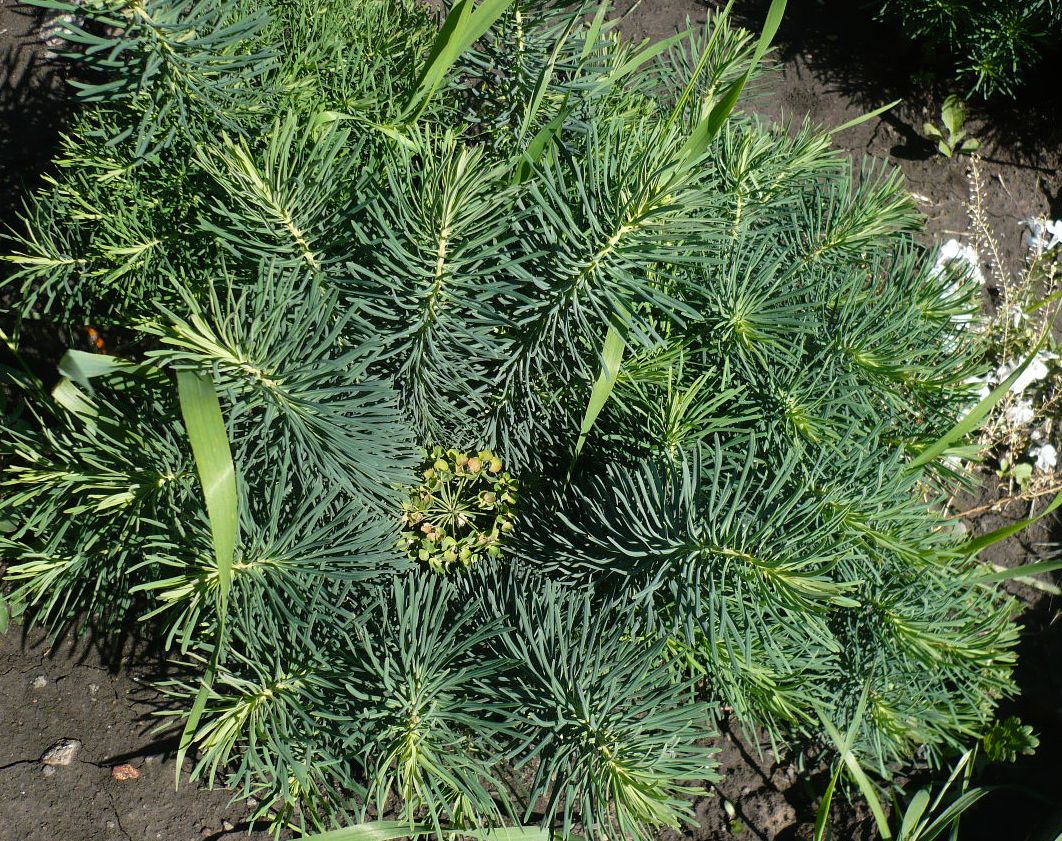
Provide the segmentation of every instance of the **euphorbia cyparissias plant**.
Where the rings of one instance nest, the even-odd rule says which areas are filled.
[[[712,714],[723,708],[780,739],[823,739],[820,713],[842,729],[860,711],[858,757],[885,774],[919,752],[932,759],[982,732],[1012,685],[1013,608],[976,570],[937,502],[958,480],[937,458],[917,459],[966,409],[981,350],[966,325],[976,299],[963,278],[937,273],[912,235],[920,221],[896,174],[870,168],[858,179],[824,134],[804,126],[789,132],[731,110],[764,47],[717,15],[657,45],[625,42],[605,8],[460,0],[439,32],[422,6],[399,0],[151,0],[140,4],[87,0],[66,34],[85,103],[67,134],[53,177],[31,198],[6,285],[24,314],[102,331],[117,355],[71,353],[55,389],[13,373],[22,401],[5,416],[2,551],[18,597],[53,628],[85,621],[102,631],[142,615],[187,671],[168,685],[199,773],[255,795],[277,826],[323,827],[385,813],[438,828],[528,821],[601,839],[691,820],[690,797],[712,777]],[[236,480],[224,542],[199,477],[215,475],[191,447],[176,379],[216,394]],[[443,530],[433,503],[444,513],[465,511],[465,490],[487,518]],[[436,535],[409,552],[403,533],[420,516]],[[474,457],[488,486],[466,482]]]

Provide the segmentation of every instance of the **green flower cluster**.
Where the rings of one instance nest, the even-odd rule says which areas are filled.
[[[517,482],[503,468],[503,461],[490,450],[481,450],[472,456],[457,450],[434,447],[426,461],[428,466],[422,472],[423,482],[412,489],[409,498],[403,505],[402,523],[406,528],[401,542],[410,556],[426,563],[434,570],[446,573],[459,566],[467,568],[486,557],[501,557],[503,541],[514,529]]]

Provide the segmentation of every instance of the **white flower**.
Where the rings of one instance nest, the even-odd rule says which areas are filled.
[[[1012,393],[1021,394],[1033,383],[1045,379],[1051,371],[1046,363],[1057,358],[1055,354],[1045,351],[1040,351],[1015,380],[1009,389]],[[1001,383],[1014,372],[1020,363],[1011,361],[1003,364],[997,369],[994,375],[994,380]]]
[[[1009,423],[1018,427],[1027,425],[1035,419],[1035,412],[1031,402],[1024,400],[1017,400],[1007,407],[1005,411],[1005,416]]]
[[[1044,247],[1044,250],[1049,250],[1061,244],[1062,244],[1062,220],[1054,220],[1049,222],[1045,226],[1045,233],[1050,235],[1050,239]]]
[[[1043,444],[1043,445],[1032,449],[1029,454],[1035,457],[1035,467],[1042,472],[1049,472],[1057,465],[1057,452],[1055,447],[1050,444]]]
[[[1011,387],[1012,393],[1021,394],[1030,385],[1034,382],[1045,379],[1049,373],[1049,369],[1042,358],[1042,354],[1038,354],[1014,382]]]
[[[1052,249],[1062,243],[1062,220],[1049,220],[1030,218],[1020,223],[1028,226],[1030,230],[1029,248],[1041,253]]]
[[[971,278],[982,284],[986,281],[980,267],[980,261],[976,251],[972,246],[963,244],[954,239],[950,239],[941,246],[934,266],[931,272],[931,276],[936,277],[944,273],[950,264],[957,263],[959,269],[965,269]],[[949,295],[957,291],[959,284],[955,283],[946,291]]]

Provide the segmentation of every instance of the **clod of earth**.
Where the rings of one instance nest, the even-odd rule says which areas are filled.
[[[61,739],[41,755],[40,762],[47,766],[70,766],[83,744],[77,739]]]

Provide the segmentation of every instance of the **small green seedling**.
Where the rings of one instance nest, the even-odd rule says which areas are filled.
[[[998,476],[1002,478],[1010,477],[1017,481],[1020,488],[1024,491],[1032,476],[1033,470],[1033,464],[1026,462],[1013,462],[1007,456],[1003,456],[1000,460],[999,469],[996,471]]]
[[[982,741],[986,756],[992,761],[1012,763],[1016,761],[1019,755],[1032,755],[1039,746],[1039,739],[1030,725],[1023,724],[1017,716],[1011,716],[1003,720],[997,721],[984,736]]]
[[[946,98],[941,110],[943,129],[928,121],[924,123],[923,130],[928,138],[937,140],[937,149],[949,159],[957,153],[970,155],[980,147],[980,141],[969,135],[965,126],[968,114],[966,104],[958,95],[951,95]]]
[[[744,832],[745,826],[742,820],[738,818],[735,806],[729,800],[723,799],[723,807],[728,819],[728,824],[732,835],[738,836]]]

